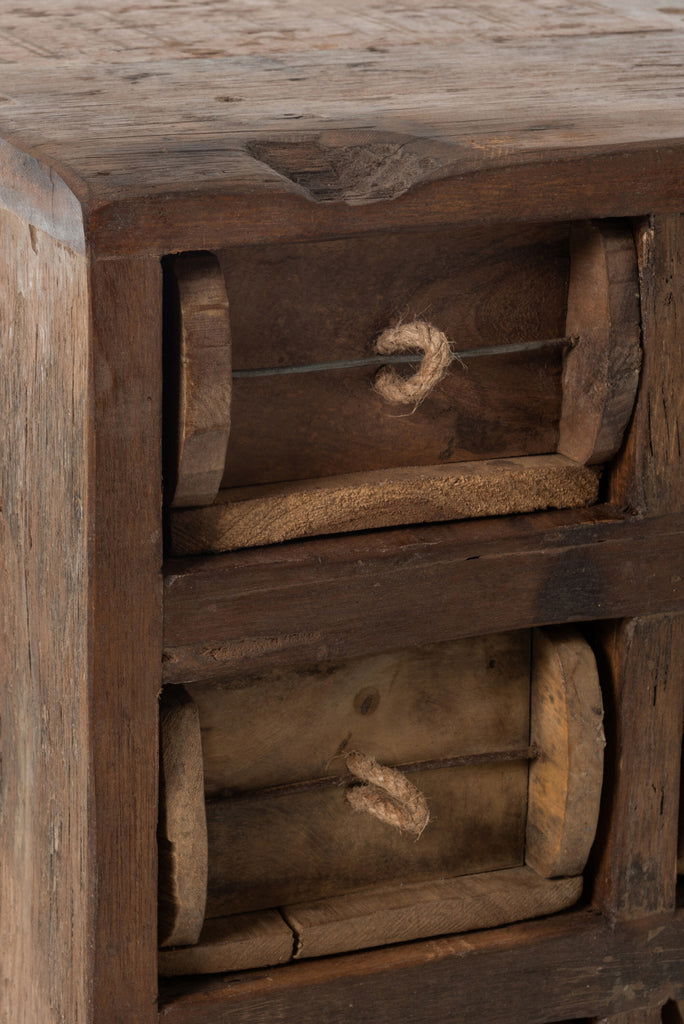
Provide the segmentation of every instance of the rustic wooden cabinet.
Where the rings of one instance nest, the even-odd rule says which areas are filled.
[[[684,992],[684,908],[678,866],[684,678],[684,129],[681,118],[683,10],[645,2],[369,4],[138,5],[88,0],[41,9],[0,3],[0,402],[4,441],[0,463],[2,682],[0,689],[0,1021],[9,1024],[395,1024],[605,1022],[675,1021]]]

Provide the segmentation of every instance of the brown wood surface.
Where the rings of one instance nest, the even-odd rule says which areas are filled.
[[[216,2],[187,9],[152,8],[147,17],[136,4],[112,13],[102,0],[89,0],[66,47],[77,63],[51,58],[66,27],[62,4],[33,22],[7,3],[2,13],[13,27],[3,33],[3,96],[0,135],[11,143],[6,160],[19,187],[4,190],[5,202],[32,212],[61,237],[75,237],[69,192],[74,192],[87,213],[82,240],[107,253],[162,253],[250,242],[474,219],[513,220],[635,214],[681,208],[684,127],[680,117],[682,19],[677,9],[605,0],[573,6],[527,3],[513,13],[504,0],[491,0],[484,12],[471,3],[459,8],[376,5],[372,12],[317,12],[289,4],[285,16],[272,3],[249,8],[242,17],[218,14]],[[103,44],[114,32],[118,36],[110,62]],[[491,67],[506,67],[506,75],[491,77]],[[36,50],[35,32],[45,40]]]
[[[145,1024],[154,1019],[156,980],[156,831],[158,808],[158,694],[161,686],[159,656],[161,637],[161,268],[156,260],[93,261],[90,268],[92,333],[92,454],[88,516],[91,533],[90,633],[91,655],[89,698],[92,815],[89,837],[94,879],[89,913],[93,922],[91,1013],[88,1023],[113,1024],[130,1020]]]
[[[293,933],[277,909],[261,911],[206,921],[197,945],[161,950],[159,956],[159,970],[163,977],[186,975],[219,973],[230,970],[243,970],[289,962],[292,958],[294,943]]]
[[[580,911],[528,923],[318,961],[310,961],[204,983],[178,982],[163,990],[161,1020],[166,1024],[260,1024],[271,1019],[312,1024],[324,1019],[331,1024],[347,1024],[351,1013],[360,1024],[393,1024],[398,1020],[419,1024],[442,1024],[446,1020],[485,1020],[489,1024],[546,1024],[550,1020],[574,1019],[641,1010],[684,995],[684,912],[627,923],[612,929],[599,915]]]
[[[643,339],[643,366],[635,411],[624,449],[616,463],[611,478],[609,492],[611,500],[642,514],[658,515],[669,512],[680,512],[684,504],[684,389],[681,382],[684,375],[684,348],[680,342],[684,317],[684,217],[657,217],[641,222],[637,230],[637,248],[639,264]]]
[[[582,892],[582,878],[544,879],[528,868],[518,868],[389,887],[383,886],[326,900],[282,908],[284,916],[295,935],[295,958],[319,957],[347,951],[383,946],[396,942],[499,926],[511,922],[558,912],[575,903]]]
[[[374,529],[411,523],[435,522],[511,514],[551,508],[575,508],[595,503],[598,496],[599,474],[558,454],[373,471],[285,483],[221,490],[214,505],[193,509],[174,509],[171,514],[171,545],[175,555],[201,554],[271,544],[297,538]]]
[[[662,1020],[661,1005],[646,1008],[613,1015],[596,1019],[596,1024],[661,1024]]]
[[[608,625],[597,631],[596,643],[608,715],[606,775],[594,899],[598,907],[611,918],[623,919],[671,909],[675,906],[677,841],[681,746],[681,728],[684,688],[684,616],[639,617]]]
[[[85,261],[3,211],[0,215],[0,343],[3,367],[0,388],[3,441],[0,451],[0,564],[2,595],[0,602],[0,712],[2,720],[2,798],[0,816],[0,945],[2,949],[0,1020],[21,1022],[86,1021],[93,965],[89,955],[93,937],[88,903],[93,891],[88,812],[89,748],[87,694],[76,682],[88,677],[89,638],[84,628],[89,603],[85,574],[88,555],[87,494],[88,466],[82,443],[88,416],[88,282]]]
[[[603,703],[595,658],[587,642],[575,627],[557,627],[552,630],[537,630],[533,634],[531,691],[531,744],[539,749],[541,756],[530,764],[525,862],[543,877],[580,875],[584,869],[596,832],[603,776]]]
[[[0,275],[3,356],[2,565],[2,657],[3,791],[0,845],[2,976],[0,1015],[7,1022],[101,1024],[130,1019],[149,1024],[154,1020],[156,895],[156,696],[159,686],[160,601],[159,380],[159,266],[142,261],[91,265],[3,212]]]
[[[212,801],[207,804],[209,870],[206,913],[209,918],[339,895],[380,882],[410,882],[513,867],[523,864],[528,767],[525,761],[426,770],[412,773],[411,780],[426,798],[432,819],[418,841],[368,814],[352,810],[345,798],[344,786],[283,794],[255,792],[230,801]]]
[[[207,884],[207,830],[204,797],[204,777],[199,713],[197,707],[184,689],[178,686],[166,688],[162,693],[160,705],[160,807],[158,831],[159,857],[159,916],[158,939],[160,946],[177,946],[190,945],[198,941],[205,915]]]
[[[168,562],[165,574],[165,638],[164,675],[167,681],[211,679],[273,667],[342,658],[467,636],[545,624],[684,610],[678,557],[683,545],[682,520],[676,516],[639,522],[604,509],[564,512],[391,531],[370,535],[325,539],[227,555]]]
[[[566,356],[563,379],[563,403],[558,451],[585,464],[607,462],[619,450],[625,428],[633,411],[641,362],[639,286],[636,255],[631,225],[627,222],[585,223],[574,225],[572,237],[571,273],[565,334],[578,340]]]
[[[177,364],[178,405],[175,426],[176,446],[167,431],[166,444],[177,449],[175,457],[175,478],[171,497],[173,505],[179,507],[212,503],[218,493],[224,469],[231,421],[231,339],[228,298],[220,265],[211,253],[179,255],[170,262],[168,273],[174,294],[173,315],[177,344],[167,363],[167,371],[172,358]],[[171,382],[167,377],[165,385],[168,390]]]
[[[386,763],[396,764],[525,748],[529,741],[530,638],[527,630],[408,649],[331,663],[317,662],[308,666],[241,675],[239,671],[212,685],[187,686],[197,708],[202,732],[205,792],[209,800],[282,784],[336,778],[346,774],[340,751],[358,749]]]

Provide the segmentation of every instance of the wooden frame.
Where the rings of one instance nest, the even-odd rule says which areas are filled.
[[[532,41],[514,33],[500,45],[481,40],[466,47],[458,71],[468,78],[468,103],[457,124],[450,93],[448,125],[421,108],[453,66],[453,44],[417,50],[423,71],[410,114],[379,110],[367,83],[403,81],[405,54],[374,39],[338,67],[333,51],[302,55],[300,77],[282,60],[268,79],[275,95],[321,88],[320,104],[297,120],[281,105],[267,111],[256,87],[268,58],[219,58],[223,92],[217,97],[216,72],[164,51],[165,67],[105,61],[86,31],[80,44],[93,64],[27,56],[16,35],[3,38],[3,102],[0,108],[0,272],[3,362],[0,408],[8,438],[0,458],[2,574],[2,788],[0,847],[2,1016],[22,1024],[251,1024],[271,1020],[370,1022],[480,1020],[493,1024],[535,1024],[564,1019],[649,1020],[669,1000],[684,1000],[684,916],[677,904],[675,868],[682,734],[684,603],[680,569],[684,491],[684,312],[684,142],[673,120],[678,88],[666,85],[683,45],[675,14],[605,3],[595,4],[610,24],[565,40],[559,65],[555,14]],[[171,253],[386,230],[410,233],[417,225],[602,218],[634,216],[641,295],[643,362],[635,411],[595,509],[406,530],[163,564],[161,480],[162,258]],[[594,621],[592,641],[607,681],[608,777],[585,909],[512,926],[214,980],[158,983],[156,956],[157,699],[163,680],[212,679],[236,662],[247,669],[376,651],[391,645],[569,621]],[[379,146],[389,146],[401,172],[359,203],[359,178],[325,184],[320,152],[366,168]],[[509,76],[491,99],[489,46],[502,47],[523,80],[513,116],[506,104]],[[649,116],[633,118],[626,73],[643,89]],[[243,97],[244,132],[226,114],[226,97]],[[481,124],[487,104],[500,104],[506,122]],[[160,160],[160,136],[169,139],[169,109],[181,124]],[[346,87],[354,104],[334,106]]]

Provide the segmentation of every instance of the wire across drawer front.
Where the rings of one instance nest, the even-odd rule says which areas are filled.
[[[167,274],[175,299],[168,304],[169,376],[177,375],[178,413],[166,434],[172,547],[176,555],[227,550],[319,534],[592,504],[598,493],[598,469],[618,448],[633,405],[640,365],[640,321],[636,258],[630,227],[619,222],[430,231],[176,256],[167,264]]]
[[[216,685],[169,686],[162,704],[161,930],[160,970],[167,975],[241,969],[503,923],[558,910],[577,901],[582,885],[581,875],[595,831],[602,774],[601,696],[592,652],[576,630],[564,629],[496,635],[247,678],[234,677]],[[352,757],[397,774],[427,802],[428,821],[415,830],[358,807],[349,794],[363,791],[402,808],[402,798],[354,774]]]

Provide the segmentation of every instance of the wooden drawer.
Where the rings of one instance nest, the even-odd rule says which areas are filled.
[[[260,966],[485,927],[555,912],[579,900],[582,874],[596,828],[603,762],[602,700],[593,653],[575,628],[492,635],[330,663],[226,678],[220,683],[167,687],[162,704],[162,806],[160,844],[160,969],[163,974],[203,973]]]
[[[638,281],[631,227],[627,221],[372,233],[349,239],[239,248],[173,257],[167,263],[167,376],[177,379],[167,429],[167,473],[173,552],[179,554],[227,550],[318,534],[590,504],[598,497],[599,467],[616,453],[633,406],[640,366]]]

